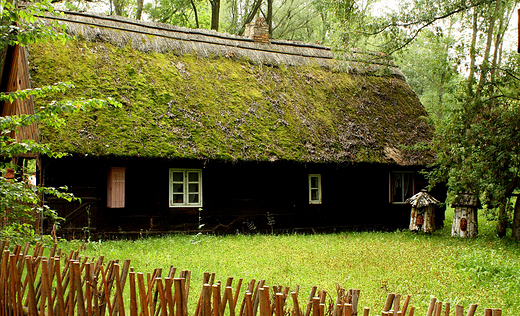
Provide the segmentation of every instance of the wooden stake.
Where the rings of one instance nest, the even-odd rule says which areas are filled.
[[[203,285],[203,291],[202,293],[203,299],[202,303],[201,316],[211,316],[211,284],[207,283]],[[179,314],[175,316],[181,316]]]
[[[261,287],[262,289],[265,282],[265,280],[259,280],[253,298],[253,316],[256,316],[257,314],[259,303],[259,299],[260,295],[259,290]]]
[[[136,283],[135,277],[135,273],[132,267],[132,270],[129,274],[130,294],[130,316],[138,316],[137,297],[136,286],[135,281]]]
[[[415,307],[416,306],[412,306],[410,309],[410,311],[409,316],[413,316],[414,315]]]
[[[267,308],[266,297],[264,293],[267,290],[263,287],[260,287],[258,290],[259,303],[260,311],[260,316],[267,316]]]
[[[364,309],[363,316],[369,316],[369,314],[370,308],[366,307],[364,307]],[[404,314],[402,315],[404,316]]]
[[[434,315],[437,316],[441,316],[442,310],[442,302],[438,301],[440,302],[437,302],[435,307],[435,311]]]
[[[427,312],[426,316],[431,316],[433,315],[434,307],[435,309],[435,304],[437,300],[434,296],[433,298],[431,298],[429,306]]]
[[[168,309],[167,308],[167,302],[165,292],[163,285],[162,279],[160,278],[156,278],[156,282],[159,294],[160,303],[159,307],[161,314],[161,316],[167,316]]]
[[[309,316],[311,311],[313,300],[314,297],[317,289],[317,286],[313,286],[311,290],[311,291],[307,305],[306,312],[305,311],[305,316]]]
[[[144,274],[142,273],[137,273],[138,284],[140,300],[141,308],[141,313],[145,316],[149,316],[148,302],[147,297],[147,293],[144,280]]]
[[[462,305],[456,305],[455,308],[455,316],[463,316],[464,308]]]
[[[393,305],[394,314],[392,315],[397,316],[397,312],[401,310],[400,305],[400,301],[401,295],[399,294],[395,294]]]
[[[352,304],[344,303],[343,310],[343,316],[352,316]]]
[[[183,282],[184,278],[176,278],[173,279],[175,291],[174,297],[176,306],[176,316],[183,316],[187,314],[186,307],[185,299],[186,299],[183,288]],[[211,287],[205,286],[208,284],[203,284],[203,291],[205,291],[203,295],[208,296],[204,299],[210,300],[211,291]],[[209,305],[209,310],[206,311],[206,316],[210,316],[211,312],[211,306],[209,302],[208,303],[207,309]]]
[[[478,306],[478,304],[471,304],[469,308],[466,316],[474,316],[476,310]]]
[[[245,297],[246,306],[245,310],[246,310],[245,316],[253,316],[253,310],[252,293],[250,292],[246,292]]]
[[[502,316],[502,310],[500,309],[493,309],[492,316]]]
[[[387,298],[384,305],[383,310],[384,311],[386,312],[389,311],[392,305],[393,299],[394,301],[395,294],[393,293],[389,293],[387,296]]]
[[[212,286],[213,306],[213,316],[220,316],[221,314],[221,299],[220,284],[215,284]]]
[[[412,295],[406,295],[405,299],[403,304],[402,311],[403,316],[405,316],[407,311],[411,296]]]
[[[444,316],[449,316],[450,310],[450,303],[446,303],[445,305],[445,309]]]
[[[293,302],[293,306],[292,315],[290,316],[301,316],[301,312],[299,306],[298,300],[298,296],[297,292],[291,292],[291,294]]]
[[[283,316],[283,302],[284,298],[282,293],[276,293],[275,298],[275,316]]]
[[[312,316],[320,316],[319,306],[320,304],[320,298],[318,297],[314,297],[312,301]]]
[[[494,311],[490,308],[486,308],[484,311],[484,316],[492,316],[492,311]]]

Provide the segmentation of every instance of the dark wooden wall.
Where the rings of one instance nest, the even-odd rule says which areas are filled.
[[[384,229],[407,228],[409,223],[410,205],[389,203],[389,172],[399,170],[414,170],[384,165],[362,164],[351,166],[332,164],[307,164],[287,162],[253,162],[229,163],[214,161],[77,158],[70,157],[57,160],[47,160],[43,162],[45,185],[52,186],[67,185],[77,196],[85,198],[82,207],[80,203],[71,204],[49,199],[51,206],[57,208],[61,216],[66,217],[75,211],[73,220],[66,223],[62,230],[81,234],[88,227],[91,234],[101,236],[113,233],[131,234],[157,232],[194,231],[198,229],[198,207],[186,208],[172,208],[168,207],[169,183],[169,168],[202,168],[203,203],[201,218],[205,230],[246,233],[260,231],[292,231],[301,229],[305,231],[326,231],[342,229]],[[126,167],[126,195],[125,208],[106,208],[107,173],[110,167]],[[308,201],[308,174],[321,174],[323,204],[310,205]],[[415,182],[417,191],[424,187],[425,181],[418,176]],[[86,212],[86,204],[90,204],[89,213]],[[269,226],[268,212],[271,222]]]

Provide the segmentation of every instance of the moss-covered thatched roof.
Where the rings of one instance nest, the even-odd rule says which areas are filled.
[[[57,150],[80,155],[212,159],[240,161],[357,162],[373,162],[405,165],[424,164],[429,158],[426,154],[403,149],[419,142],[429,142],[432,129],[423,118],[427,114],[416,96],[397,69],[377,64],[334,60],[330,50],[322,46],[279,41],[263,45],[246,38],[208,31],[186,29],[119,18],[110,20],[99,17],[74,14],[63,17],[69,32],[77,38],[66,43],[52,42],[30,46],[30,70],[34,87],[72,80],[77,87],[66,95],[51,98],[114,98],[124,105],[120,108],[105,108],[66,116],[67,125],[58,129],[42,126],[41,139]]]

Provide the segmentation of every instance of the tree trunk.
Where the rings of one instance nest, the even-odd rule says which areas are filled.
[[[144,0],[137,0],[137,7],[135,15],[135,19],[137,20],[141,20],[142,13],[144,2]]]
[[[496,12],[491,15],[489,22],[487,35],[486,46],[481,67],[480,76],[478,84],[476,91],[476,96],[477,100],[480,99],[481,94],[488,77],[489,68],[490,64],[489,60],[491,47],[493,42],[493,36],[494,28],[496,20]],[[494,9],[496,10],[500,10],[501,0],[497,0]]]
[[[515,240],[520,241],[520,196],[517,196],[514,209],[514,213],[512,231],[512,238]]]
[[[470,48],[470,64],[469,69],[468,84],[467,88],[468,92],[468,95],[473,95],[473,87],[475,80],[475,71],[476,49],[476,42],[478,29],[477,20],[478,19],[477,12],[476,8],[473,8],[473,12],[472,33],[472,38]]]
[[[267,0],[267,22],[269,29],[269,38],[272,38],[273,28],[273,0]]]
[[[475,238],[478,233],[477,207],[461,206],[457,206],[454,211],[454,214],[451,235],[466,238]]]
[[[506,203],[502,203],[498,211],[497,233],[497,234],[500,238],[505,237],[506,233],[507,225]]]
[[[195,2],[192,0],[190,1],[194,12],[195,20],[196,24],[196,28],[200,28],[199,23],[198,14]]]
[[[218,31],[219,27],[219,23],[220,9],[221,0],[210,0],[212,12],[211,27],[212,30],[214,30]]]

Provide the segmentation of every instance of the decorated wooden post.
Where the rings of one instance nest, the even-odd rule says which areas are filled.
[[[454,209],[454,213],[451,236],[457,236],[467,238],[473,238],[477,236],[478,232],[478,219],[477,221],[478,210],[481,206],[478,197],[470,193],[463,193],[456,196],[452,206]]]
[[[418,231],[422,231],[426,233],[430,233],[436,230],[435,219],[435,205],[440,202],[432,196],[424,189],[418,193],[406,200],[405,202],[411,204],[412,208],[409,229],[416,232]]]

